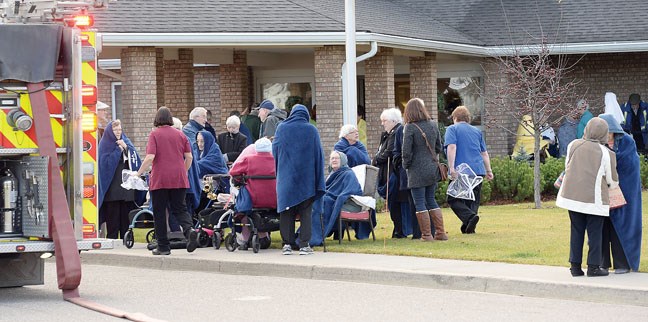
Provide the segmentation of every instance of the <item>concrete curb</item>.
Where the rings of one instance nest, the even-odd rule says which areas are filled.
[[[86,252],[81,255],[83,264],[150,268],[154,269],[211,272],[215,273],[356,282],[429,288],[494,293],[524,296],[644,306],[648,306],[648,274],[634,273],[606,277],[588,278],[584,277],[572,278],[566,268],[545,266],[459,261],[379,255],[329,253],[318,253],[313,256],[281,256],[278,250],[270,250],[257,254],[242,252],[230,254],[223,250],[199,250],[191,254],[175,250],[172,256],[153,256],[145,250],[119,249],[114,250]]]

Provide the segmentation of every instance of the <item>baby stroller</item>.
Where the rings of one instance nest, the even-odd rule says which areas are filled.
[[[279,215],[276,210],[276,193],[264,191],[264,196],[266,200],[251,195],[250,190],[246,187],[251,180],[275,180],[275,176],[254,176],[240,175],[232,178],[233,185],[239,189],[234,204],[230,205],[227,211],[223,215],[227,215],[227,222],[232,231],[225,238],[224,242],[228,251],[232,252],[238,249],[246,249],[249,244],[255,254],[261,249],[265,249],[269,248],[271,241],[270,233],[279,230]]]

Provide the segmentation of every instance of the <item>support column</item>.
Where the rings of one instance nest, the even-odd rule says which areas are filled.
[[[157,109],[157,104],[156,49],[153,47],[128,47],[121,50],[121,70],[124,80],[122,87],[123,125],[124,133],[126,133],[140,153],[144,154],[145,148],[149,134],[151,130]]]
[[[410,98],[419,98],[423,100],[430,115],[434,120],[438,120],[437,91],[437,74],[436,53],[432,52],[425,52],[425,55],[421,57],[410,57]]]
[[[375,56],[365,61],[365,104],[367,128],[367,149],[371,158],[375,154],[380,143],[380,135],[384,130],[381,125],[380,120],[380,115],[384,109],[390,108],[395,106],[394,69],[394,57],[392,48],[381,47]]]
[[[179,118],[184,123],[188,122],[189,113],[195,107],[194,92],[193,57],[193,49],[182,48],[178,50],[178,60],[166,60],[164,63],[164,91],[165,105],[171,110],[173,115]]]
[[[316,103],[317,105],[317,125],[320,135],[325,156],[328,157],[338,139],[339,131],[342,125],[342,82],[341,78],[342,74],[342,66],[345,61],[345,50],[344,46],[323,46],[315,49],[314,58]]]
[[[223,124],[217,123],[221,121],[220,82],[220,66],[210,66],[204,67],[194,68],[194,87],[195,105],[204,107],[213,114],[210,123],[215,129],[218,134],[224,127]]]
[[[220,118],[220,122],[214,118],[214,123],[219,122],[216,124],[211,124],[216,128],[220,126],[224,126],[226,120],[230,113],[235,110],[240,111],[243,107],[248,106],[248,81],[247,51],[242,50],[233,50],[233,64],[225,64],[220,66],[220,97],[221,101]]]
[[[510,155],[511,150],[514,145],[516,137],[512,133],[516,133],[517,123],[511,113],[507,113],[502,109],[493,108],[493,102],[486,98],[485,103],[485,110],[482,116],[482,124],[486,125],[484,136],[490,156],[501,156]],[[502,88],[508,82],[505,76],[500,71],[496,62],[491,59],[487,59],[483,65],[486,76],[484,80],[484,94],[487,96],[493,96],[498,92],[497,88]]]
[[[156,48],[156,73],[157,95],[157,106],[158,108],[165,105],[165,88],[164,83],[165,79],[164,74],[164,48]]]

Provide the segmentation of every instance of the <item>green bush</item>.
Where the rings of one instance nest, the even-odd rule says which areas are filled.
[[[643,190],[648,188],[648,159],[644,156],[640,156],[640,173],[642,186]]]
[[[547,158],[544,164],[541,164],[540,168],[542,177],[544,181],[542,193],[551,194],[555,194],[557,191],[553,184],[558,177],[564,170],[564,165],[565,159],[563,158],[555,159],[557,158]]]
[[[507,158],[493,158],[491,161],[492,165],[492,169],[495,175],[493,182],[493,186],[492,197],[507,200],[521,201],[528,200],[533,197],[533,168],[525,161],[518,161]]]
[[[435,192],[435,196],[437,203],[441,206],[447,205],[447,190],[449,182],[450,181],[440,181]]]
[[[484,180],[482,183],[481,191],[481,195],[480,199],[482,204],[489,202],[491,200],[492,192],[492,181]]]

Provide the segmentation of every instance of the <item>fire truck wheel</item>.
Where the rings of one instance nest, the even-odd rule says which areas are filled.
[[[222,236],[220,232],[217,231],[216,230],[212,236],[212,244],[214,248],[218,250],[220,248],[222,241]]]
[[[147,243],[151,244],[151,243],[156,241],[155,231],[156,230],[152,229],[147,233],[146,238]]]
[[[132,230],[128,230],[125,234],[123,238],[124,238],[123,241],[125,246],[130,249],[131,248],[134,246],[134,235]]]

